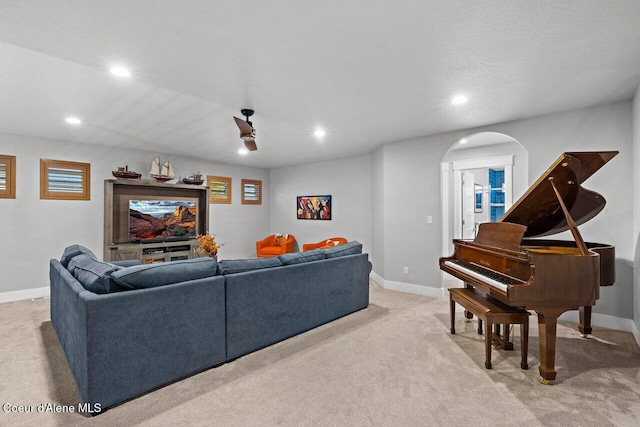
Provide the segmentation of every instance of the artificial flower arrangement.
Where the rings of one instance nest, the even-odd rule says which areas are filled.
[[[199,254],[210,257],[215,258],[217,257],[217,253],[220,247],[225,245],[222,243],[217,243],[215,239],[216,235],[212,235],[208,233],[198,235],[196,237],[199,243],[198,247],[194,248],[194,251]]]

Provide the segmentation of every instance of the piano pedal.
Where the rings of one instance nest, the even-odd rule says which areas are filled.
[[[580,338],[588,339],[588,334],[581,333],[579,334]]]
[[[466,318],[464,319],[464,323],[469,323],[472,321],[470,319]]]
[[[540,378],[539,381],[542,385],[551,385],[551,381],[549,380],[543,379],[545,378]]]

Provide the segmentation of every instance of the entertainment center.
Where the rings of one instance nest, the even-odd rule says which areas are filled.
[[[107,179],[104,186],[104,261],[132,260],[137,259],[145,263],[162,262],[189,259],[194,256],[194,249],[199,245],[196,236],[207,232],[209,220],[209,187],[184,184],[169,184],[148,180],[118,179]]]

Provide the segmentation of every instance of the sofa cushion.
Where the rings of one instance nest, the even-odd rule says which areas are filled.
[[[92,258],[97,259],[95,255],[92,251],[85,247],[80,245],[75,244],[65,248],[61,257],[60,262],[65,268],[68,268],[69,263],[71,259],[78,255],[82,254],[86,254],[91,256]]]
[[[111,277],[110,274],[121,268],[115,265],[97,260],[91,254],[82,253],[72,258],[69,262],[68,269],[72,274],[82,285],[86,289],[97,294],[101,294],[117,292],[123,290]]]
[[[244,272],[273,267],[282,266],[281,260],[277,257],[266,257],[268,258],[250,259],[226,260],[221,260],[218,264],[218,273],[224,275]]]
[[[143,263],[138,259],[130,259],[132,260],[127,260],[111,261],[111,263],[119,267],[128,267],[137,265],[141,265]]]
[[[156,287],[214,276],[216,273],[217,262],[213,258],[207,257],[201,257],[192,259],[150,264],[139,265],[121,269],[112,273],[111,277],[120,285],[128,289],[140,289]]]
[[[334,258],[349,255],[362,253],[362,244],[356,241],[352,241],[345,244],[325,249],[321,249],[324,251],[326,258]]]
[[[317,249],[313,250],[304,252],[290,253],[279,256],[279,258],[283,265],[290,265],[308,262],[314,261],[321,260],[325,259],[325,253],[321,250]]]

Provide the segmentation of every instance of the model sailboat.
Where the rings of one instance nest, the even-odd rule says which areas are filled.
[[[160,161],[159,157],[155,157],[153,161],[151,167],[150,173],[151,177],[155,178],[159,182],[165,182],[175,178],[173,168],[169,162],[167,161],[160,165]]]

